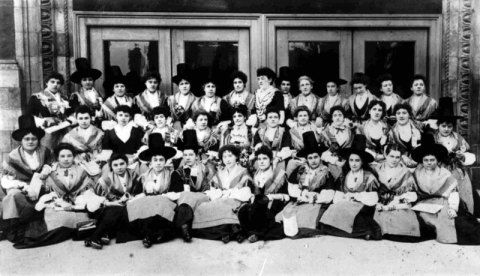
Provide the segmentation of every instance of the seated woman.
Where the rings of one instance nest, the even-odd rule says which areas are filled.
[[[227,145],[234,145],[240,148],[240,158],[239,162],[242,166],[247,167],[251,151],[251,147],[253,140],[253,135],[251,127],[246,125],[246,121],[248,114],[247,106],[243,105],[239,105],[234,107],[232,113],[233,113],[232,118],[233,125],[222,129],[220,137],[220,147]]]
[[[36,221],[32,222],[27,229],[23,240],[14,245],[18,248],[27,248],[50,245],[75,237],[75,235],[81,226],[92,222],[87,213],[87,208],[92,210],[96,207],[87,206],[85,201],[86,197],[93,194],[94,182],[84,169],[74,163],[75,149],[69,144],[65,143],[61,143],[55,148],[54,152],[57,162],[51,166],[45,166],[41,174],[46,176],[44,184],[47,194],[43,195],[36,204],[35,209],[40,211],[44,209],[43,216],[43,222],[39,223]],[[93,205],[99,206],[100,202],[92,202]]]
[[[20,143],[20,146],[11,151],[4,160],[2,166],[1,186],[6,195],[2,200],[2,220],[0,220],[0,226],[4,234],[10,241],[14,242],[17,232],[21,235],[22,230],[35,215],[34,206],[41,192],[40,186],[32,183],[32,179],[45,178],[45,174],[42,175],[42,168],[53,160],[53,156],[50,150],[40,145],[40,141],[45,133],[41,128],[36,127],[34,117],[30,115],[23,115],[18,118],[19,128],[12,133],[12,138]]]
[[[231,111],[240,105],[245,105],[248,111],[246,117],[253,113],[254,109],[255,99],[255,95],[249,92],[246,88],[246,86],[248,79],[247,75],[241,71],[237,71],[232,74],[233,91],[222,98],[230,105]]]
[[[417,180],[415,190],[418,196],[418,203],[412,208],[420,213],[418,214],[428,227],[421,235],[426,238],[433,237],[439,242],[444,243],[451,243],[476,245],[480,244],[480,224],[474,216],[469,214],[464,204],[460,199],[458,191],[458,182],[452,175],[449,170],[440,165],[448,159],[448,152],[446,148],[439,144],[435,144],[434,137],[430,134],[424,134],[422,138],[422,145],[418,147],[413,151],[412,156],[419,164],[414,173],[415,179]]]
[[[259,240],[274,240],[284,238],[283,227],[280,223],[275,222],[275,215],[282,210],[289,200],[287,189],[285,171],[280,167],[273,163],[273,152],[266,146],[261,146],[255,153],[258,163],[258,168],[253,177],[253,188],[255,196],[253,203],[243,205],[239,211],[238,216],[242,228],[246,233],[249,241],[253,243]]]
[[[379,77],[378,83],[381,85],[379,89],[382,94],[380,97],[380,100],[385,103],[386,111],[385,109],[387,122],[389,125],[393,125],[395,123],[395,119],[394,106],[404,101],[398,94],[394,93],[393,77],[389,74],[384,74]]]
[[[219,134],[219,129],[215,129],[211,128],[212,124],[212,120],[209,114],[205,111],[199,111],[193,116],[194,125],[190,124],[191,120],[183,127],[188,130],[193,127],[195,131],[198,143],[199,149],[198,156],[203,163],[210,167],[214,169],[218,158],[218,151],[220,143]],[[181,136],[183,137],[184,130]]]
[[[385,149],[385,161],[374,166],[374,169],[377,174],[380,185],[378,191],[379,197],[379,201],[376,206],[376,211],[374,217],[375,221],[379,224],[384,238],[402,241],[419,241],[421,227],[418,219],[415,213],[411,208],[414,203],[417,199],[417,195],[415,192],[415,179],[410,171],[401,161],[401,146],[394,144],[388,144]]]
[[[402,157],[402,161],[407,167],[411,168],[415,168],[417,164],[410,156],[413,149],[419,145],[421,138],[421,130],[414,121],[410,119],[411,117],[411,107],[405,103],[401,103],[403,104],[398,104],[394,107],[394,111],[397,121],[389,131],[389,136],[388,140],[392,143],[400,145],[403,153]]]
[[[303,139],[303,134],[310,131],[314,132],[317,142],[321,142],[320,135],[320,129],[318,129],[314,123],[310,121],[310,110],[305,106],[298,106],[292,114],[294,115],[295,121],[290,127],[289,134],[290,132],[291,141],[293,149],[297,151],[297,152],[304,148],[305,145]]]
[[[233,145],[226,145],[220,149],[219,156],[222,162],[223,168],[218,171],[212,179],[210,189],[205,192],[210,198],[210,201],[200,204],[195,210],[192,228],[195,237],[217,240],[221,240],[226,244],[232,239],[237,239],[238,242],[242,242],[245,237],[241,234],[237,212],[242,203],[250,200],[252,194],[249,186],[252,180],[247,169],[238,164],[239,154],[239,149]]]
[[[373,161],[373,157],[365,151],[366,141],[365,137],[361,135],[355,135],[351,148],[344,151],[344,156],[347,162],[343,168],[343,174],[337,179],[336,190],[332,203],[320,219],[321,225],[321,229],[323,233],[336,236],[380,240],[382,236],[381,230],[378,224],[374,220],[375,206],[378,201],[378,196],[377,192],[379,184],[374,174],[368,164]]]
[[[368,119],[368,107],[371,101],[379,99],[371,93],[367,88],[369,84],[369,79],[365,74],[361,73],[355,73],[351,81],[352,91],[353,94],[349,97],[350,110],[352,113],[352,120],[357,123],[361,123]]]
[[[110,171],[102,175],[94,188],[96,195],[106,198],[103,203],[104,207],[96,211],[93,215],[96,220],[96,228],[90,237],[85,240],[85,246],[100,250],[104,245],[108,245],[111,238],[116,237],[116,242],[120,243],[128,240],[123,233],[128,233],[128,217],[125,207],[129,199],[142,192],[142,185],[138,178],[138,174],[133,170],[127,168],[128,164],[128,159],[125,155],[114,153],[109,160]]]
[[[308,108],[310,117],[309,119],[315,121],[317,115],[316,111],[319,99],[313,92],[313,86],[314,82],[309,76],[305,76],[305,75],[298,78],[298,83],[300,94],[291,100],[289,107],[291,114],[294,114],[296,110],[299,106],[305,106]]]
[[[168,107],[164,106],[160,106],[154,108],[151,113],[154,124],[146,132],[142,140],[143,144],[148,144],[148,137],[153,133],[160,133],[167,146],[171,146],[176,145],[178,138],[179,134],[178,130],[175,129],[167,124],[167,119],[170,113]]]
[[[146,89],[135,97],[135,102],[139,109],[142,115],[145,116],[148,121],[152,120],[153,118],[152,112],[154,108],[159,107],[167,106],[167,100],[168,96],[163,92],[159,90],[160,85],[162,80],[160,75],[158,72],[150,71],[143,76],[143,82]],[[166,117],[170,117],[168,113]]]
[[[325,149],[317,145],[314,132],[307,132],[302,135],[306,145],[297,155],[306,158],[306,164],[295,169],[290,176],[288,180],[288,192],[293,201],[287,205],[281,214],[277,215],[277,220],[283,220],[286,228],[288,222],[286,218],[293,215],[296,216],[298,231],[296,234],[288,233],[296,238],[306,237],[320,233],[318,229],[318,223],[319,219],[332,201],[335,193],[334,188],[334,180],[329,171],[328,167],[322,164],[321,155]]]
[[[368,111],[369,113],[369,119],[363,122],[361,126],[357,130],[358,133],[363,135],[366,137],[367,145],[367,152],[371,154],[374,158],[374,160],[378,162],[384,159],[383,150],[388,141],[388,137],[389,127],[387,123],[383,120],[385,116],[386,112],[386,107],[383,101],[376,100],[372,100],[369,105]]]
[[[473,164],[476,158],[473,153],[468,152],[470,146],[462,136],[453,130],[457,120],[463,117],[459,116],[455,116],[453,110],[453,102],[451,97],[444,97],[439,99],[439,106],[437,115],[432,117],[432,118],[437,120],[438,129],[434,135],[436,142],[444,146],[449,152],[449,157],[450,157],[446,163],[447,167],[458,182],[458,190],[461,200],[466,204],[468,211],[472,214],[474,214],[474,202],[472,189],[473,189],[471,181],[469,176],[464,169],[465,167]]]
[[[219,123],[228,121],[229,124],[231,118],[230,109],[226,101],[220,97],[216,96],[216,85],[212,78],[203,80],[202,88],[204,92],[204,95],[196,99],[196,100],[192,105],[192,111],[194,114],[203,111],[207,112],[212,119],[212,125],[218,125]]]
[[[102,141],[102,149],[108,149],[120,154],[126,154],[129,159],[129,164],[133,163],[137,158],[136,153],[142,145],[142,140],[144,133],[142,129],[136,126],[131,120],[133,116],[131,108],[124,105],[116,107],[115,111],[117,124],[111,129],[106,131]]]
[[[267,110],[278,110],[279,118],[279,125],[283,125],[285,121],[285,110],[284,99],[282,93],[276,89],[273,85],[276,75],[270,68],[264,67],[257,70],[257,79],[259,88],[255,93],[255,112],[257,119],[257,124],[261,124],[265,122],[267,118]]]
[[[172,82],[176,84],[178,88],[178,92],[174,93],[175,94],[169,96],[167,102],[171,112],[172,120],[174,124],[174,128],[180,131],[186,122],[192,115],[192,104],[196,101],[197,97],[191,92],[191,87],[193,76],[189,69],[187,64],[181,63],[183,64],[177,64],[177,74],[172,78]]]
[[[411,106],[412,114],[411,119],[417,122],[422,123],[428,120],[433,115],[437,108],[437,102],[432,98],[427,95],[426,90],[426,78],[421,75],[415,75],[412,81],[411,90],[413,92],[412,96],[408,98],[405,102]]]
[[[331,108],[335,106],[341,106],[344,110],[348,111],[350,107],[349,106],[349,101],[341,92],[341,85],[347,84],[347,80],[336,78],[329,78],[326,82],[326,87],[327,95],[319,99],[316,110],[317,115],[316,124],[318,126],[322,126],[328,122],[329,116],[331,113]]]
[[[107,98],[102,105],[102,112],[105,120],[116,120],[116,116],[115,109],[119,106],[124,105],[129,106],[132,110],[132,114],[140,113],[139,109],[134,102],[133,98],[127,95],[127,85],[128,81],[126,77],[122,74],[120,67],[116,66],[110,67],[111,73],[110,77],[105,81],[104,85],[108,91],[113,91],[114,95]]]

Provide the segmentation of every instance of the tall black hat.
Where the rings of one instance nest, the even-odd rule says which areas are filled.
[[[360,134],[356,134],[353,139],[351,147],[341,150],[341,154],[344,159],[348,160],[349,156],[353,153],[359,155],[362,160],[362,162],[367,163],[374,161],[374,157],[372,155],[365,151],[366,147],[366,138],[365,136]]]
[[[184,79],[188,81],[192,84],[193,80],[193,75],[190,67],[185,63],[179,63],[181,64],[177,64],[176,69],[177,67],[177,75],[173,76],[172,78],[172,82],[178,85],[182,79]]]
[[[187,129],[183,131],[183,137],[182,141],[178,144],[178,149],[183,151],[189,149],[193,150],[196,152],[198,151],[200,147],[198,143],[196,131],[193,129]]]
[[[12,134],[12,138],[17,141],[21,141],[26,134],[31,133],[36,136],[39,140],[45,135],[45,131],[42,129],[36,126],[34,116],[30,115],[23,115],[18,118],[19,129],[15,130]]]
[[[347,84],[347,81],[343,79],[336,77],[328,77],[325,82],[325,87],[328,82],[332,82],[336,84],[339,88],[342,85]]]
[[[159,155],[163,156],[167,161],[169,159],[176,155],[176,150],[172,147],[166,147],[165,144],[164,140],[161,134],[159,133],[153,133],[149,135],[148,142],[148,149],[144,151],[143,151],[139,154],[139,158],[140,160],[149,162],[151,160],[152,156]]]
[[[421,163],[423,158],[428,155],[432,155],[436,157],[438,161],[443,162],[447,161],[448,151],[443,145],[436,143],[433,134],[429,133],[423,133],[421,141],[421,145],[416,148],[412,152],[412,159],[418,163]]]
[[[454,110],[453,99],[450,97],[443,97],[439,99],[439,105],[435,115],[431,116],[432,119],[445,120],[455,120],[463,118],[462,116],[458,116],[454,115]]]
[[[75,61],[76,70],[75,72],[71,74],[70,80],[75,83],[79,84],[81,83],[81,79],[87,77],[91,77],[94,81],[99,78],[102,74],[99,70],[91,68],[89,61],[85,58],[77,58]]]
[[[279,75],[276,81],[277,81],[277,84],[279,84],[284,80],[290,81],[290,82],[292,85],[296,78],[294,71],[289,67],[287,66],[283,66],[279,68]]]
[[[326,149],[326,148],[319,146],[317,140],[313,131],[303,132],[302,136],[304,144],[304,148],[300,150],[297,154],[297,157],[304,157],[306,158],[309,154],[314,153],[318,153],[320,156]]]

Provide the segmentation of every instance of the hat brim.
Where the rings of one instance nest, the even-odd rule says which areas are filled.
[[[139,159],[143,161],[150,162],[152,157],[153,156],[160,155],[164,157],[167,160],[175,156],[177,152],[174,148],[170,147],[161,147],[163,148],[152,149],[148,149],[144,151],[139,154]]]
[[[298,157],[302,157],[307,158],[308,155],[314,153],[318,153],[321,157],[321,154],[327,150],[327,148],[320,147],[314,148],[305,148],[304,146],[304,148],[298,151],[296,155]]]
[[[432,144],[430,145],[422,145],[418,147],[413,150],[411,155],[413,160],[418,163],[422,163],[423,159],[426,155],[434,155],[438,160],[436,161],[445,162],[448,156],[448,150],[443,146],[439,144]]]
[[[437,116],[433,116],[429,117],[432,119],[439,120],[455,120],[462,119],[465,117],[453,115],[454,116],[444,116],[441,115]]]
[[[102,72],[96,69],[93,69],[92,67],[92,69],[80,71],[75,71],[70,77],[70,81],[79,84],[81,83],[81,79],[87,77],[92,77],[92,78],[94,81],[98,79],[102,74]]]
[[[190,75],[184,74],[180,74],[182,75],[177,75],[172,77],[172,82],[176,84],[177,85],[179,84],[182,79],[187,80],[191,85],[192,83],[193,77]]]
[[[43,129],[39,128],[31,127],[33,128],[27,128],[15,130],[16,131],[12,132],[12,138],[16,141],[21,141],[26,134],[31,133],[37,137],[38,139],[39,140],[43,138],[45,134],[45,132]]]

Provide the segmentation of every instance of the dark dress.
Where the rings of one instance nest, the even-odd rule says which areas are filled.
[[[132,127],[130,137],[126,142],[124,142],[118,138],[117,134],[115,133],[115,129],[108,130],[106,131],[102,141],[102,149],[107,149],[111,150],[116,153],[123,154],[135,154],[139,148],[143,145],[142,140],[144,133],[142,129],[138,127]]]

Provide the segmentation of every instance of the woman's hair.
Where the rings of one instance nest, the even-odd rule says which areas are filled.
[[[88,106],[84,105],[81,105],[77,107],[75,111],[75,116],[77,116],[79,114],[90,114],[88,115],[93,116],[92,111]]]
[[[59,155],[59,153],[63,150],[67,150],[71,151],[74,156],[76,155],[76,151],[74,147],[71,144],[67,143],[60,143],[55,147],[54,152],[55,158],[58,159]]]
[[[236,71],[232,74],[231,79],[233,84],[233,81],[237,78],[241,80],[245,84],[247,83],[248,79],[247,75],[244,72],[240,71]]]
[[[298,78],[298,83],[299,85],[302,80],[306,80],[310,82],[309,83],[313,86],[314,82],[309,76],[305,75],[301,76]]]
[[[157,72],[153,71],[149,71],[147,72],[146,72],[142,79],[143,84],[144,83],[148,80],[151,79],[155,79],[159,82],[157,83],[161,83],[162,79],[160,74]]]
[[[412,116],[412,110],[411,106],[407,103],[399,103],[395,105],[393,110],[393,114],[396,114],[398,110],[403,109],[405,109],[409,114],[411,118]]]
[[[223,154],[226,152],[230,152],[234,155],[235,155],[237,160],[239,159],[240,155],[240,150],[239,148],[235,146],[230,144],[231,145],[226,145],[220,148],[218,154],[219,159],[223,162]]]
[[[198,118],[198,117],[203,115],[207,117],[207,124],[210,128],[211,127],[212,121],[212,119],[210,115],[207,111],[203,110],[200,110],[196,112],[195,113],[193,117],[193,120],[195,124],[196,122]]]
[[[368,106],[368,112],[376,105],[380,105],[380,106],[382,109],[381,119],[383,119],[386,115],[387,110],[386,109],[386,105],[383,101],[379,100],[372,100]]]
[[[360,157],[362,164],[361,168],[365,171],[369,171],[373,173],[374,172],[367,162],[366,163],[362,156],[362,155],[355,152],[350,152],[346,157],[345,165],[342,168],[343,177],[344,176],[346,176],[349,171],[350,173],[351,169],[349,163],[349,159],[352,154],[358,155]]]
[[[204,91],[205,87],[208,83],[212,83],[216,88],[217,86],[214,80],[212,79],[208,79],[204,81],[203,82],[201,86],[202,91]]]
[[[257,157],[262,154],[268,156],[271,161],[273,158],[273,153],[271,149],[267,146],[266,145],[262,145],[256,152],[255,150],[255,156]]]
[[[169,115],[170,111],[167,106],[156,106],[152,111],[152,117],[153,119],[155,115],[164,115],[166,119]]]
[[[50,79],[55,79],[59,80],[61,85],[63,85],[65,81],[63,75],[57,72],[51,72],[47,77],[46,79],[45,77],[45,84],[49,82]]]
[[[273,70],[267,67],[262,67],[258,69],[257,70],[257,77],[264,76],[265,76],[273,81],[275,80],[276,76],[276,75]]]
[[[127,165],[128,163],[128,159],[126,155],[124,154],[117,153],[113,153],[109,161],[109,164],[110,170],[113,170],[112,165],[113,162],[120,159],[125,161]]]
[[[339,111],[344,115],[342,116],[346,117],[346,112],[344,108],[342,106],[338,105],[333,107],[330,110],[330,118],[333,118],[333,114],[335,111]]]
[[[280,117],[280,111],[276,108],[267,108],[266,112],[265,113],[265,114],[268,118],[268,114],[271,113],[275,113],[279,115]]]
[[[369,82],[369,78],[363,73],[355,73],[351,81],[351,85],[353,86],[355,84],[362,84],[366,86],[368,86]]]
[[[127,105],[120,105],[115,108],[115,114],[119,113],[117,112],[122,112],[130,114],[131,117],[133,117],[133,111],[131,107]]]
[[[420,74],[415,74],[417,75],[414,75],[413,79],[412,77],[411,85],[413,85],[413,83],[417,80],[422,80],[426,88],[427,86],[427,81],[425,76]]]
[[[404,153],[404,149],[399,145],[394,143],[390,143],[385,146],[385,155],[387,155],[392,151],[399,151],[401,155],[402,154]]]
[[[238,105],[233,108],[232,116],[232,118],[235,113],[239,113],[243,115],[246,119],[248,116],[248,109],[246,105]]]
[[[443,117],[439,117],[437,120],[437,124],[438,126],[442,124],[443,123],[451,123],[453,126],[454,127],[456,126],[457,120],[452,118]]]
[[[383,74],[378,78],[378,83],[381,89],[381,87],[383,82],[386,81],[391,81],[393,85],[393,78],[391,74],[387,73]]]
[[[302,106],[298,106],[295,110],[294,113],[294,117],[296,118],[300,112],[305,111],[308,113],[308,117],[312,116],[311,115],[311,113],[307,106],[303,105],[300,105]]]

